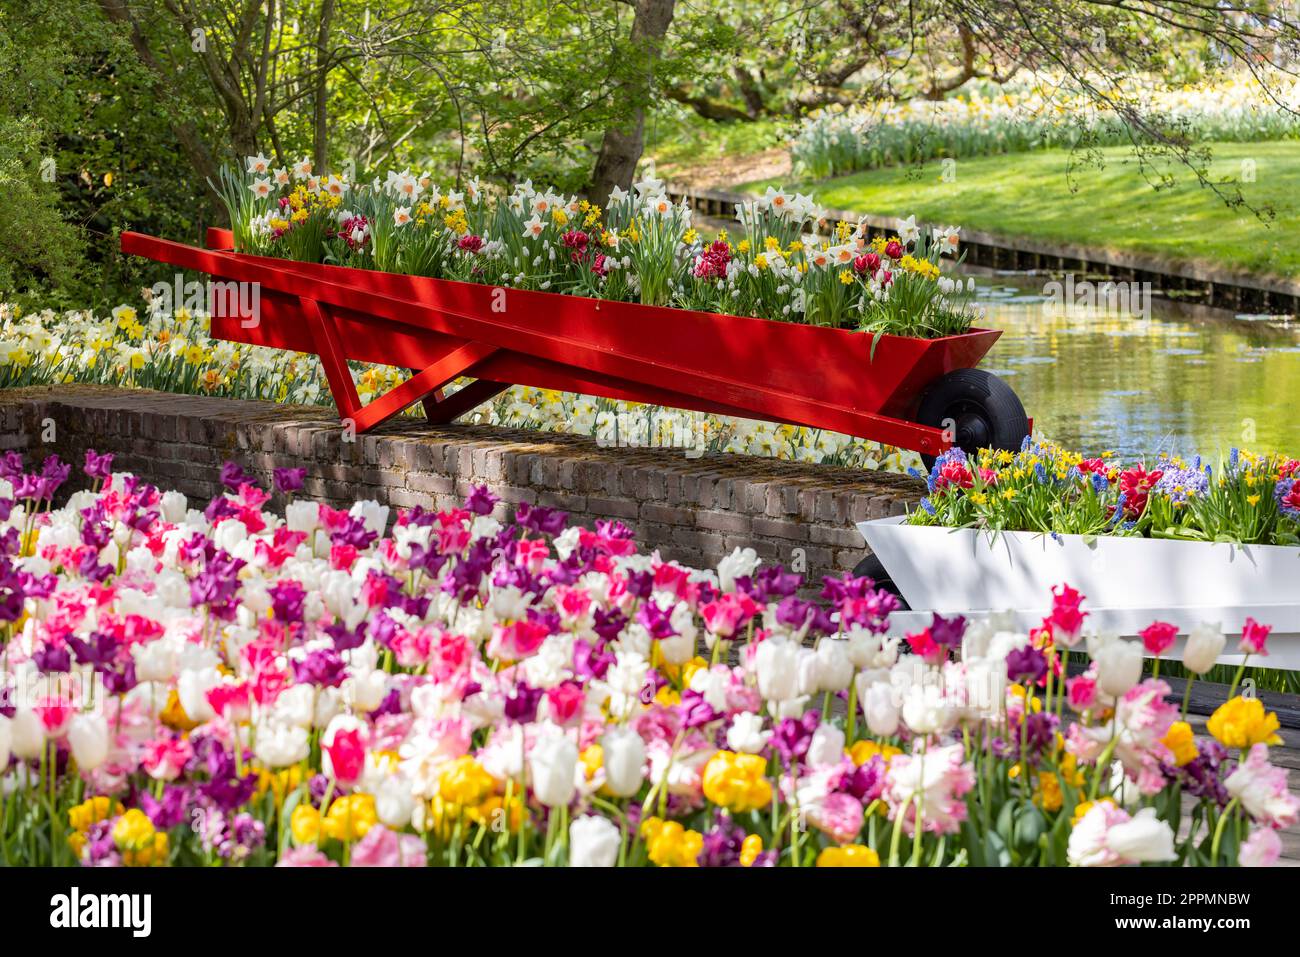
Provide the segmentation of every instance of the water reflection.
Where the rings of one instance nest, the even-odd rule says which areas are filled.
[[[1099,308],[1065,307],[1044,300],[1045,277],[999,276],[978,278],[987,325],[1005,332],[982,366],[1004,377],[1016,389],[1039,430],[1062,443],[1091,453],[1109,448],[1132,457],[1170,451],[1184,454],[1199,452],[1213,459],[1233,446],[1300,453],[1300,324],[1271,318],[1192,315],[1189,308],[1154,300],[1147,319]]]

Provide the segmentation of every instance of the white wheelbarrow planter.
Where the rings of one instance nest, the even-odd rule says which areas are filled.
[[[1067,582],[1084,594],[1089,627],[1132,636],[1156,619],[1176,624],[1182,635],[1200,622],[1221,622],[1225,633],[1237,635],[1248,616],[1274,627],[1267,658],[1252,657],[1252,665],[1300,670],[1300,547],[1241,545],[1140,538],[984,531],[903,524],[903,517],[861,522],[857,526],[914,613],[966,614],[1013,612],[1016,628],[1037,625],[1050,609],[1050,588]],[[1221,662],[1240,662],[1235,642],[1229,641]],[[1167,657],[1180,657],[1182,637]],[[910,616],[901,613],[897,625],[904,627]]]

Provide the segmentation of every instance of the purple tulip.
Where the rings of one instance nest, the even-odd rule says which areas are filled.
[[[273,482],[275,487],[280,493],[288,495],[301,490],[304,486],[306,473],[306,468],[274,468],[273,473]]]
[[[496,504],[500,499],[485,486],[475,486],[465,501],[465,509],[482,516],[490,515]]]
[[[92,449],[87,449],[83,469],[86,476],[96,480],[106,480],[112,475],[112,464],[114,457],[113,453],[98,454]]]

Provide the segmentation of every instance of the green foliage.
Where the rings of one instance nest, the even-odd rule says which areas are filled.
[[[57,86],[57,51],[48,44],[22,42],[23,37],[8,29],[12,16],[0,9],[0,194],[5,198],[0,204],[0,289],[25,288],[37,273],[62,284],[73,280],[79,256],[79,238],[60,213],[58,189],[53,182],[58,172],[57,157],[51,152],[47,116],[27,111],[29,103],[43,103],[51,87]]]

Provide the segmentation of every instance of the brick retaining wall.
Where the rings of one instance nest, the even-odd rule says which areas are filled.
[[[0,449],[20,449],[34,463],[53,451],[79,466],[86,448],[116,452],[115,467],[186,493],[199,508],[219,491],[218,471],[224,460],[234,459],[269,487],[273,467],[307,467],[305,494],[337,506],[368,498],[396,507],[447,507],[460,502],[473,484],[485,484],[502,498],[502,517],[518,502],[559,507],[583,525],[598,519],[618,519],[633,527],[643,548],[696,567],[710,567],[737,546],[753,546],[764,560],[791,565],[802,555],[810,582],[854,566],[866,550],[853,522],[896,514],[919,499],[924,485],[906,476],[727,454],[688,458],[680,450],[603,448],[590,438],[484,426],[435,426],[407,417],[349,442],[332,409],[77,385],[0,391]]]

